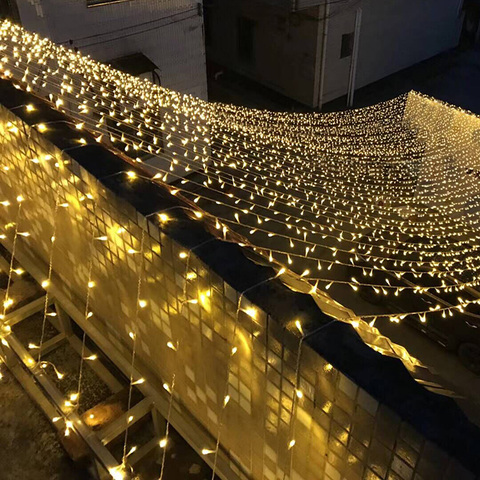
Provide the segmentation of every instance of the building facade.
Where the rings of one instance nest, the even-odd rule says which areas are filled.
[[[10,0],[9,13],[26,28],[49,38],[56,43],[75,48],[97,60],[112,64],[116,67],[134,75],[145,76],[156,83],[183,93],[187,93],[205,99],[207,95],[204,41],[203,36],[203,20],[201,3],[190,0],[170,0],[161,2],[153,0],[120,1],[102,0],[63,1],[59,0],[15,0]]]
[[[360,88],[457,45],[463,21],[462,2],[451,0],[416,2],[412,0],[385,2],[366,0],[283,2],[244,0],[211,0],[206,6],[207,50],[209,61],[236,72],[299,102],[314,108],[348,93],[349,89]]]

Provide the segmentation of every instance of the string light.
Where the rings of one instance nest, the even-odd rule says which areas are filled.
[[[28,90],[38,82],[61,93],[51,100],[53,108],[64,108],[77,129],[90,131],[100,143],[109,140],[137,161],[141,152],[163,159],[168,166],[149,165],[150,176],[127,170],[126,179],[159,183],[191,206],[190,217],[208,224],[220,239],[232,241],[265,257],[286,283],[290,277],[309,285],[309,294],[317,296],[326,290],[339,300],[368,291],[382,297],[405,299],[407,294],[416,296],[407,313],[383,312],[372,315],[359,312],[372,330],[378,318],[385,317],[396,323],[413,314],[424,324],[430,315],[448,316],[458,312],[473,317],[480,300],[468,297],[448,302],[438,295],[463,293],[480,285],[480,235],[477,231],[479,200],[474,179],[476,160],[469,121],[479,118],[413,92],[369,108],[333,114],[294,114],[263,111],[204,102],[123,74],[68,49],[57,46],[6,21],[0,29],[3,44],[0,73]],[[182,304],[209,306],[211,291],[203,289],[187,299],[186,284]],[[186,280],[197,280],[196,273],[188,269],[190,252],[179,252],[179,259],[186,259]],[[454,134],[446,127],[453,117],[461,128]],[[254,322],[258,312],[251,306],[242,311]],[[173,220],[162,212],[156,217],[161,225]],[[39,168],[45,158],[33,157],[31,169]],[[359,318],[349,320],[355,329],[365,328]],[[300,319],[292,322],[303,338],[304,332]],[[237,351],[234,335],[230,346],[231,358]],[[19,128],[11,122],[6,129],[14,135]],[[5,294],[4,310],[14,302]],[[30,233],[18,231],[15,223],[15,235],[27,237]],[[146,301],[137,298],[138,308],[146,308]],[[36,124],[38,131],[47,131],[47,124]],[[137,328],[129,334],[135,345]],[[297,400],[303,398],[303,391],[295,390]],[[162,137],[166,148],[159,148],[158,139]],[[189,170],[195,170],[196,176],[184,177]],[[225,407],[231,398],[227,393],[223,398]],[[163,184],[175,180],[175,189]],[[107,234],[94,239],[107,242]],[[172,393],[173,382],[163,388]],[[217,455],[218,449],[201,451]],[[289,449],[296,445],[292,435]],[[126,253],[140,253],[131,247]],[[177,350],[172,341],[166,347]],[[115,117],[115,126],[106,121]],[[68,201],[59,206],[68,208]]]
[[[409,248],[399,248],[400,235],[418,233],[422,230],[408,222],[408,215],[419,210],[409,206],[413,183],[388,181],[388,188],[398,190],[393,194],[380,183],[364,182],[367,177],[374,180],[382,162],[408,162],[411,157],[420,153],[427,158],[424,147],[415,143],[415,135],[398,120],[405,115],[404,102],[425,104],[425,98],[413,94],[364,110],[335,114],[310,116],[252,111],[247,109],[207,103],[187,97],[179,104],[175,93],[146,84],[52,44],[7,23],[3,31],[13,30],[26,44],[39,42],[42,47],[38,59],[28,61],[30,72],[42,63],[43,51],[60,60],[63,71],[62,88],[76,101],[74,75],[79,69],[91,80],[92,88],[84,92],[84,98],[74,115],[85,117],[76,123],[104,135],[106,112],[93,92],[102,85],[99,79],[116,78],[107,94],[112,101],[107,111],[117,119],[117,127],[132,124],[132,119],[137,120],[137,135],[142,141],[110,126],[110,137],[122,141],[127,147],[161,155],[154,147],[157,141],[156,131],[168,131],[167,140],[179,141],[185,155],[174,155],[169,169],[152,177],[156,180],[165,180],[167,175],[180,179],[174,169],[189,169],[192,162],[198,163],[211,191],[220,192],[227,184],[238,191],[225,196],[230,202],[220,202],[231,209],[236,223],[246,215],[256,219],[255,224],[280,223],[296,234],[296,241],[290,238],[290,249],[302,248],[306,253],[289,252],[290,258],[302,258],[299,267],[310,260],[319,239],[311,235],[357,247],[347,248],[330,247],[335,258],[340,251],[349,260],[354,259],[352,268],[365,268],[356,263],[361,258],[359,248],[372,249],[368,256],[373,265],[370,271],[379,269],[378,262],[391,261],[390,253],[405,257],[399,261],[405,265],[430,268],[426,273],[411,267],[416,274],[443,277],[449,272],[460,273],[458,258],[466,249],[445,250],[446,233],[459,233],[466,225],[464,221],[444,226],[436,217],[445,216],[444,194],[439,195],[439,211],[428,217],[425,230],[435,242],[411,242],[408,237],[402,244]],[[179,106],[185,110],[185,124],[180,124],[171,114],[157,120],[158,104]],[[371,133],[378,139],[384,131],[392,141],[384,143],[387,154],[379,148],[367,150],[359,142]],[[419,296],[429,290],[444,291],[478,285],[478,281],[460,282],[454,278],[453,285],[424,286],[421,290],[411,287]],[[282,145],[282,154],[276,151],[265,155],[265,135],[269,135]],[[308,156],[316,154],[318,148],[328,161],[312,171]],[[225,156],[225,160],[216,157],[212,169],[206,161],[206,145]],[[138,101],[131,101],[135,108],[125,110],[121,105],[129,102],[133,91],[143,99],[143,112],[137,109]],[[387,192],[394,199],[407,198],[407,207],[386,205],[384,199]],[[225,124],[235,133],[230,136],[223,134],[220,141],[214,134],[216,122],[222,123],[220,131],[225,132]],[[450,270],[432,266],[432,258],[439,253],[449,260],[442,263]],[[269,260],[282,261],[285,250],[270,249]],[[325,280],[325,288],[350,282],[314,277],[306,280]],[[12,77],[21,66],[22,55],[16,51],[15,67],[7,69]],[[292,174],[290,165],[295,165],[295,172],[308,172],[301,187],[297,183],[298,173]],[[55,84],[55,75],[42,70],[45,82]],[[318,187],[320,178],[331,183],[328,193]],[[276,218],[264,215],[263,199],[268,199],[268,207]],[[101,117],[94,127],[89,116],[96,109]],[[268,237],[287,238],[283,232],[266,231]],[[392,290],[397,297],[401,291],[393,285],[385,285],[381,291]],[[182,193],[188,197],[188,188],[171,189],[172,194]],[[246,149],[238,139],[246,137],[253,147]],[[208,195],[196,195],[192,201],[210,201]],[[349,284],[354,291],[370,284],[360,281],[358,285]],[[463,264],[475,272],[473,261],[464,260]],[[409,260],[406,255],[417,253],[422,260]],[[400,212],[400,219],[386,216],[391,211]],[[288,215],[279,205],[289,206],[294,211]],[[312,269],[304,268],[297,273],[305,277]],[[297,155],[300,136],[302,140],[302,156]],[[463,241],[449,242],[449,246],[466,245]],[[369,197],[381,199],[381,204],[371,203]],[[211,132],[209,137],[204,125],[206,118]],[[195,182],[183,179],[182,183],[194,186]],[[55,106],[67,104],[61,99],[57,99]],[[341,177],[332,175],[336,170],[344,172]],[[335,264],[348,265],[344,260],[335,260]],[[325,142],[319,140],[318,131],[322,131]],[[195,216],[203,219],[203,212],[196,211]],[[454,211],[460,202],[450,202]],[[370,228],[366,235],[358,233],[365,228]],[[382,265],[382,271],[396,271]],[[264,230],[250,229],[252,235]],[[231,225],[232,219],[219,217]],[[316,257],[316,265],[321,266],[322,261]],[[40,78],[39,70],[31,78]],[[315,218],[307,218],[307,213],[315,214]],[[241,228],[249,225],[242,219]],[[379,245],[377,240],[382,240],[386,245]],[[295,271],[295,261],[289,264]],[[248,200],[241,192],[249,193]],[[249,162],[244,161],[248,152]],[[357,163],[350,159],[357,156]],[[225,225],[222,232],[229,232]]]

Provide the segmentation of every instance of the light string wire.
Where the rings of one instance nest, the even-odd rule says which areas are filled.
[[[127,407],[127,412],[130,411],[134,384],[136,351],[139,331],[138,326],[139,314],[141,306],[140,305],[145,263],[144,254],[145,233],[146,226],[141,227],[140,254],[140,263],[138,267],[138,273],[136,297],[135,314],[130,337],[132,341],[132,353],[130,365],[130,372]],[[127,417],[123,446],[122,465],[126,468],[128,455],[127,452],[128,438],[130,419]]]
[[[7,286],[5,290],[3,304],[3,308],[2,319],[3,321],[6,317],[7,308],[11,305],[11,302],[9,296],[12,279],[13,268],[14,266],[16,249],[18,237],[19,236],[18,227],[20,221],[22,205],[21,200],[18,204],[15,220],[14,234],[12,244],[11,258],[10,258],[8,275]]]
[[[57,177],[53,218],[53,223],[52,234],[50,238],[50,247],[48,269],[47,278],[43,281],[41,286],[45,291],[45,299],[43,313],[41,332],[38,348],[37,364],[42,367],[41,360],[47,320],[48,308],[50,301],[50,291],[52,282],[54,254],[57,230],[57,223],[61,194],[60,165],[57,172]]]
[[[25,199],[20,193],[16,198],[17,204],[17,209],[14,222],[14,234],[12,243],[12,247],[9,265],[8,278],[4,296],[2,313],[0,317],[2,321],[1,326],[2,331],[0,335],[2,343],[8,347],[8,343],[4,337],[10,333],[11,327],[6,322],[7,309],[13,304],[13,300],[9,298],[10,291],[12,280],[12,275],[14,271],[14,265],[18,239],[19,236],[28,236],[29,232],[19,232],[19,224],[21,220],[22,210],[22,205]],[[18,139],[19,129],[17,126],[13,126],[13,129],[8,129],[10,135],[7,134],[10,141]],[[30,140],[31,138],[31,131],[27,131],[24,123],[22,123],[23,134],[27,141],[28,148],[31,150]],[[7,174],[10,167],[8,165],[4,165],[4,174]],[[9,207],[10,203],[7,201],[4,201],[3,205]],[[24,173],[23,169],[20,171]]]
[[[218,456],[220,445],[220,441],[225,412],[230,399],[229,393],[230,377],[230,368],[232,361],[232,359],[236,352],[236,336],[241,308],[244,295],[250,291],[279,277],[285,272],[285,269],[281,269],[274,275],[254,284],[243,291],[239,295],[235,318],[235,322],[232,337],[230,344],[230,349],[228,353],[226,382],[224,389],[221,408],[219,416],[217,436],[215,445],[213,466],[211,480],[214,480],[217,467]]]
[[[305,341],[308,337],[312,336],[327,328],[333,324],[338,322],[335,318],[325,324],[305,334],[300,323],[295,324],[301,335],[298,347],[295,372],[295,389],[293,393],[292,404],[292,408],[290,413],[289,430],[289,443],[287,447],[288,454],[286,456],[286,464],[289,463],[289,475],[291,474],[293,463],[293,455],[292,450],[295,445],[295,431],[296,411],[298,406],[298,402],[303,398],[303,393],[300,387],[300,373],[302,349]],[[283,475],[283,480],[286,480],[287,470],[285,467]]]
[[[132,124],[139,120],[136,110],[144,108],[143,112],[138,112],[142,120],[134,129],[141,138],[152,128],[148,124],[155,112],[163,112],[165,108],[173,109],[173,113],[165,112],[163,116],[167,124],[170,122],[173,126],[170,128],[166,140],[172,139],[172,133],[177,131],[179,125],[185,137],[185,146],[189,141],[196,139],[191,135],[189,139],[185,134],[189,131],[188,126],[196,127],[192,131],[196,137],[207,130],[202,130],[202,122],[220,119],[223,123],[221,128],[226,128],[229,122],[232,123],[232,128],[228,130],[230,137],[221,137],[221,130],[213,129],[217,136],[221,137],[218,153],[226,152],[224,164],[228,166],[229,158],[233,158],[243,147],[241,141],[247,134],[252,137],[252,145],[259,150],[252,158],[261,158],[262,155],[265,156],[265,161],[257,164],[256,167],[263,168],[264,174],[261,173],[254,179],[265,183],[266,192],[276,194],[268,188],[268,182],[272,182],[274,178],[298,178],[298,174],[294,172],[304,172],[314,164],[310,160],[306,163],[300,161],[292,163],[293,166],[286,169],[287,177],[275,177],[275,172],[280,166],[274,164],[269,171],[268,162],[274,157],[263,155],[272,144],[270,142],[264,142],[265,146],[261,148],[258,146],[265,139],[265,135],[270,135],[272,140],[279,140],[284,137],[284,141],[279,143],[285,149],[286,157],[281,161],[282,166],[288,165],[286,162],[298,159],[295,149],[302,148],[302,155],[304,150],[307,159],[309,155],[319,151],[318,146],[322,155],[331,155],[338,151],[343,162],[338,164],[333,162],[334,170],[328,168],[325,170],[330,176],[332,171],[348,173],[349,169],[352,169],[354,164],[345,161],[351,153],[356,154],[351,158],[362,159],[363,153],[365,159],[388,159],[387,165],[395,165],[392,161],[396,157],[402,162],[406,156],[416,161],[414,155],[416,152],[425,157],[426,170],[434,168],[439,158],[439,155],[445,155],[448,152],[453,151],[453,144],[442,143],[442,129],[440,123],[433,120],[429,134],[435,142],[424,142],[424,137],[418,136],[420,141],[418,144],[414,142],[411,144],[409,135],[411,136],[410,130],[406,129],[399,137],[401,142],[396,142],[392,133],[396,122],[400,125],[407,125],[412,119],[412,109],[405,102],[409,97],[402,97],[402,100],[398,100],[396,103],[385,103],[379,106],[347,113],[347,114],[330,114],[330,115],[288,115],[288,114],[272,114],[271,112],[254,111],[255,116],[250,115],[249,110],[219,104],[210,105],[185,96],[181,97],[173,92],[158,87],[149,86],[148,82],[134,80],[132,77],[122,75],[81,56],[76,54],[65,53],[61,48],[54,46],[46,40],[39,43],[43,53],[35,48],[24,54],[19,51],[26,52],[25,45],[22,45],[21,48],[14,47],[12,55],[16,67],[19,66],[22,60],[22,55],[26,55],[29,64],[33,59],[38,58],[43,77],[42,87],[46,86],[51,77],[53,79],[63,68],[65,72],[71,73],[63,74],[60,95],[73,93],[75,84],[73,78],[68,75],[75,75],[80,71],[86,74],[86,78],[91,80],[93,86],[82,83],[83,94],[88,93],[90,88],[98,88],[93,90],[91,98],[87,96],[83,107],[78,115],[87,113],[90,107],[89,102],[95,102],[94,109],[100,105],[105,111],[96,114],[101,117],[95,128],[100,128],[106,117],[106,112],[109,108],[114,116],[117,110],[117,94],[120,102],[126,102],[125,105],[133,105],[133,111],[125,107],[125,122]],[[417,231],[429,234],[430,238],[433,238],[432,232],[440,233],[439,237],[443,241],[437,244],[446,250],[447,247],[443,245],[451,244],[451,242],[445,242],[446,235],[461,233],[463,228],[463,234],[467,227],[471,233],[470,216],[467,221],[445,221],[441,219],[440,214],[433,214],[430,217],[436,217],[437,221],[434,220],[423,221],[423,230],[416,227],[416,223],[409,220],[399,220],[393,217],[389,218],[384,216],[383,221],[391,230],[393,225],[401,229],[396,232],[393,230],[390,233],[396,236],[395,242],[399,241],[399,235],[408,226],[408,230],[404,231],[412,233]],[[344,198],[333,202],[335,205],[341,204],[346,206],[350,201],[353,201],[351,208],[357,208],[358,202],[354,198],[356,193],[360,195],[362,202],[368,202],[368,198],[361,197],[364,190],[373,190],[375,194],[387,195],[390,183],[377,185],[368,182],[360,183],[358,181],[348,184],[349,175],[342,175],[342,183],[334,179],[330,183],[333,192],[340,192]],[[375,257],[377,257],[380,264],[385,261],[398,262],[398,259],[391,259],[388,257],[396,248],[397,252],[404,250],[396,247],[392,248],[392,239],[380,237],[373,239],[373,242],[380,240],[387,244],[382,246],[363,244],[371,250],[377,248],[384,252],[384,256],[366,256],[368,261],[375,261]],[[459,255],[455,249],[450,255],[448,252],[443,252],[443,262],[431,261],[430,272],[416,272],[413,266],[414,275],[420,276],[430,273],[439,276],[443,273],[438,271],[438,265],[441,264],[449,268],[453,265],[451,261],[444,260],[449,256],[455,259]],[[379,149],[370,151],[365,150],[368,142],[362,146],[361,143],[351,142],[352,138],[362,139],[368,137],[380,140]],[[356,213],[351,219],[358,220],[358,223],[350,222],[354,228],[358,229],[360,225],[363,228],[367,226],[375,228],[374,232],[381,232],[376,224],[362,223],[362,219],[357,217]],[[333,135],[326,144],[336,148],[325,150],[324,144],[318,143],[318,139],[324,137],[325,129],[330,128]],[[38,36],[29,36],[20,29],[14,30],[20,33],[25,44],[38,41]],[[404,191],[403,185],[405,184],[406,193],[411,191],[410,183],[394,181],[397,194]],[[459,259],[466,267],[462,272],[470,272],[474,274],[472,259]],[[330,225],[326,227],[330,232],[343,225],[342,220],[333,219]],[[455,290],[463,286],[437,285],[434,289],[449,291],[453,288]],[[450,198],[449,205],[460,205],[462,197],[454,194],[453,198]],[[303,205],[304,199],[294,197],[291,202],[294,208]],[[184,112],[191,123],[185,122],[183,127],[178,112]],[[304,190],[308,203],[310,195],[317,199],[319,198],[316,192]],[[458,172],[464,165],[468,165],[468,156],[458,162]],[[375,265],[370,268],[370,272],[375,270],[381,272],[383,275],[384,265]],[[406,288],[383,285],[382,292],[391,288],[396,288],[395,293]],[[139,143],[132,141],[133,149],[141,149],[144,140],[139,140]],[[346,282],[343,284],[350,285],[355,290],[362,282]],[[444,201],[445,195],[440,188],[437,188],[437,197]],[[416,293],[427,293],[430,286],[422,286]],[[29,66],[25,70],[22,79],[25,82],[30,74]],[[444,272],[449,274],[455,274],[459,268],[450,268]],[[236,170],[242,169],[244,163],[233,162]],[[277,158],[282,159],[283,153],[278,149],[274,152]],[[208,148],[215,143],[211,139],[204,139]],[[229,173],[231,180],[230,184],[234,186],[236,181],[240,181]],[[453,308],[463,307],[466,302],[474,303],[473,301],[462,301]],[[57,69],[46,66],[49,62],[57,62]],[[2,32],[12,27],[9,24],[2,24]],[[330,266],[345,262],[335,259],[335,261],[330,261]],[[63,101],[60,97],[55,102],[57,107],[62,105]],[[413,250],[422,255],[427,255],[427,252],[422,252],[418,247]],[[172,167],[178,163],[178,157],[172,160],[170,165]],[[199,106],[206,112],[199,115],[201,121],[195,115],[199,114]],[[454,210],[450,207],[450,210],[440,208],[440,212],[448,213]],[[301,221],[304,210],[300,209],[300,216],[295,219]],[[305,261],[310,261],[308,251],[304,254]],[[355,237],[355,234],[348,230],[344,230],[349,236]],[[428,265],[428,262],[417,261],[417,265]],[[266,209],[265,205],[254,205],[252,207]],[[214,166],[222,161],[217,158],[213,160]],[[468,235],[477,244],[477,236]],[[252,120],[250,127],[245,129],[246,122]],[[379,209],[380,212],[387,211],[391,206]],[[36,83],[40,76],[32,78],[32,83]],[[376,128],[378,131],[377,137],[371,136]],[[225,182],[219,175],[219,181],[223,187]],[[468,286],[474,285],[475,281],[465,282]],[[430,190],[433,192],[427,184],[424,188],[425,192]],[[338,241],[345,241],[341,232]],[[2,68],[6,76],[8,69],[5,70],[2,59]],[[439,185],[449,185],[443,179]],[[139,99],[133,100],[133,96],[136,92]],[[465,150],[470,146],[470,141],[466,142]],[[366,172],[360,170],[362,180]],[[256,133],[251,128],[261,127]],[[297,231],[297,235],[307,234],[305,232]],[[358,255],[349,255],[358,261]],[[274,177],[269,179],[268,172],[270,171]],[[386,150],[387,145],[391,145],[392,150]],[[404,150],[394,150],[401,145]],[[452,281],[458,283],[458,279],[452,277]],[[306,246],[306,249],[315,247],[315,245]],[[286,251],[282,251],[279,255],[285,255]],[[258,248],[266,249],[257,243]],[[50,100],[53,101],[54,96],[50,95]],[[277,195],[285,195],[281,192],[277,192]],[[354,252],[342,252],[347,255]],[[433,255],[435,252],[428,252],[428,255]],[[412,260],[405,260],[414,265]],[[308,277],[304,270],[303,277]],[[311,128],[310,131],[304,129],[304,127]],[[313,178],[307,174],[306,179]],[[103,133],[98,137],[100,142]],[[226,236],[226,230],[223,230],[224,237]],[[272,256],[272,249],[270,248],[270,257]],[[287,187],[292,188],[292,182]],[[383,124],[387,125],[387,128],[383,128]],[[198,195],[194,201],[200,199]],[[403,275],[402,270],[397,273]],[[360,265],[353,266],[359,269]],[[153,123],[159,125],[154,119]],[[13,41],[18,41],[16,36]],[[355,174],[356,170],[350,170]],[[242,201],[242,198],[238,198],[238,201]],[[333,250],[333,254],[339,250]],[[388,138],[393,140],[389,143]],[[294,129],[291,126],[299,127]],[[112,96],[116,98],[112,101]],[[237,142],[236,147],[233,142]],[[286,143],[291,142],[291,146]],[[297,242],[302,242],[301,238]],[[362,285],[369,286],[368,283]],[[473,187],[467,190],[471,191]],[[442,105],[439,101],[437,104]]]
[[[95,232],[92,226],[91,238],[89,244],[89,257],[87,271],[87,279],[84,318],[86,325],[94,312],[90,312],[90,306],[91,290],[95,287],[95,283],[92,278],[94,254]],[[80,410],[80,403],[82,398],[81,391],[83,375],[85,357],[86,343],[86,330],[83,329],[82,341],[81,346],[80,361],[76,394],[77,395],[76,404],[76,409]],[[93,217],[95,216],[96,203],[93,201],[91,204],[92,208],[91,212]],[[86,206],[87,215],[90,210]],[[93,357],[92,360],[96,360]]]
[[[165,433],[164,438],[160,440],[160,446],[163,450],[162,451],[161,466],[159,480],[163,480],[165,470],[166,454],[169,438],[169,433],[171,422],[171,415],[173,404],[173,398],[175,386],[176,370],[177,361],[175,359],[175,365],[170,386],[168,407],[166,421]]]

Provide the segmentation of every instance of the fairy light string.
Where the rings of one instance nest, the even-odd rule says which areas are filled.
[[[86,296],[85,301],[84,320],[86,324],[89,321],[92,315],[90,308],[91,291],[95,287],[95,283],[92,278],[95,236],[94,230],[92,229],[90,242],[89,243],[89,257],[87,271]],[[87,358],[85,358],[86,342],[86,330],[83,328],[82,340],[80,352],[80,361],[76,394],[75,402],[77,410],[79,409],[82,396],[81,392],[84,369],[84,363]],[[96,203],[93,200],[91,210],[86,208],[87,212],[91,211],[94,215]],[[95,353],[90,360],[95,360]]]
[[[370,323],[385,315],[396,321],[411,313],[423,321],[431,314],[477,316],[479,299],[469,294],[480,284],[479,230],[480,186],[475,172],[480,164],[475,134],[480,117],[414,92],[364,109],[327,114],[298,114],[263,111],[204,101],[178,93],[122,73],[4,21],[0,28],[0,75],[27,91],[47,98],[52,107],[66,114],[77,128],[93,134],[97,142],[118,153],[145,172],[145,176],[126,172],[130,181],[148,177],[188,204],[196,206],[204,222],[215,225],[216,237],[248,247],[311,286],[311,295],[322,289],[340,301],[363,288],[377,295],[403,298],[407,291],[418,298],[406,313],[392,314],[389,307],[375,315],[355,312]],[[44,124],[35,126],[40,131],[50,127]],[[436,306],[423,307],[433,300]]]
[[[14,265],[16,249],[18,239],[19,235],[19,223],[21,218],[22,204],[24,200],[23,196],[18,196],[17,201],[18,205],[14,223],[14,233],[13,237],[12,244],[11,256],[9,265],[8,278],[3,301],[2,323],[4,327],[4,322],[8,308],[13,304],[13,300],[9,297],[11,282],[12,284],[12,276],[14,269]]]
[[[57,218],[61,201],[60,184],[62,183],[58,177],[56,187],[55,202],[53,212],[53,223],[52,234],[50,238],[49,260],[47,278],[40,284],[45,291],[45,297],[42,322],[41,331],[38,347],[37,365],[41,365],[42,353],[46,327],[48,311],[48,307],[50,302],[50,292],[52,280],[55,245],[57,230]],[[60,176],[60,167],[56,175]]]
[[[12,280],[13,271],[19,275],[23,274],[23,268],[14,269],[14,265],[18,239],[19,236],[26,237],[30,236],[29,232],[23,231],[19,231],[19,226],[22,216],[22,206],[25,201],[25,197],[21,194],[16,195],[17,210],[13,224],[9,223],[4,226],[5,230],[14,227],[14,233],[12,242],[11,255],[9,265],[8,278],[3,301],[3,310],[1,316],[1,328],[0,337],[3,344],[8,345],[8,341],[4,338],[9,334],[11,329],[6,320],[7,309],[12,306],[14,302],[9,296]],[[4,141],[16,141],[21,134],[18,126],[9,121],[6,126],[6,131],[1,131]],[[32,151],[30,139],[31,139],[31,131],[27,132],[23,124],[23,134],[27,140],[27,144],[30,151]],[[3,165],[3,173],[8,174],[11,166]],[[2,201],[3,206],[8,208],[10,205],[10,201]],[[25,165],[19,167],[21,172],[24,172]],[[1,234],[1,238],[6,238],[6,234]]]
[[[239,294],[237,303],[237,307],[235,317],[235,322],[230,343],[226,367],[226,378],[220,412],[218,420],[218,427],[215,448],[213,452],[214,456],[211,480],[215,479],[222,430],[224,426],[224,418],[228,404],[230,400],[229,390],[230,380],[230,371],[233,358],[237,351],[236,339],[240,313],[242,310],[242,303],[246,293],[267,283],[272,280],[279,278],[286,270],[282,268],[274,275],[252,285]],[[256,313],[256,309],[248,310],[245,313],[253,319]]]
[[[293,464],[293,455],[292,450],[295,446],[296,442],[295,435],[295,431],[296,413],[298,409],[298,403],[304,398],[304,393],[301,389],[300,381],[301,377],[300,372],[303,347],[306,339],[316,334],[338,321],[334,319],[319,327],[310,331],[304,331],[301,321],[297,319],[295,322],[295,328],[300,334],[296,359],[295,370],[295,386],[292,401],[292,407],[290,411],[290,415],[288,428],[289,434],[287,446],[286,444],[285,466],[283,474],[283,480],[286,480],[292,472]],[[289,467],[289,472],[287,475],[287,464]]]
[[[139,330],[137,327],[140,309],[146,307],[145,300],[141,300],[142,286],[144,273],[145,261],[144,256],[145,230],[146,226],[141,229],[141,235],[139,255],[140,259],[138,270],[134,321],[132,326],[132,330],[129,335],[132,342],[132,352],[130,366],[130,373],[127,406],[127,412],[130,411],[132,399],[133,389],[135,382],[135,363],[137,343],[138,339],[137,338]],[[122,464],[125,468],[127,466],[128,456],[127,450],[129,427],[131,420],[127,417],[123,446]]]
[[[460,288],[467,286],[473,286],[477,283],[474,281],[470,282],[466,282],[461,285],[455,285],[451,287],[447,285],[448,286],[434,286],[436,287],[425,286],[419,291],[426,291],[431,288],[435,288],[440,291],[443,287],[446,291],[448,289],[452,289],[457,290]],[[332,283],[342,284],[350,285],[353,289],[357,288],[355,284],[355,283],[366,286],[369,284],[367,283],[359,282],[358,280],[354,283],[346,281],[341,281],[330,279],[330,283],[329,282],[326,286],[326,289],[331,282]],[[382,262],[385,259],[381,256],[369,254],[371,255],[367,258],[372,261],[374,261],[372,262],[378,261]],[[417,264],[417,266],[421,266],[421,265],[426,262],[417,261],[419,260],[414,261],[408,260],[401,260],[401,263],[402,262],[414,265]],[[337,259],[334,260],[336,261],[331,261],[329,266],[331,267],[334,262],[336,265],[341,264],[345,265],[345,262],[342,262]],[[103,86],[99,89],[104,92],[101,94],[107,97],[108,97],[110,93],[105,93],[105,88],[104,90]],[[301,257],[301,255],[294,253],[289,255],[289,258],[296,257]],[[56,106],[61,106],[64,102],[60,100],[55,101]],[[346,253],[345,251],[341,249],[336,248],[331,250],[333,251],[333,254],[336,254],[338,250],[339,251],[344,251],[344,253]],[[389,285],[384,285],[382,291],[386,289],[395,288]],[[417,275],[423,275],[426,273],[432,273],[430,272],[419,272],[414,270]],[[127,119],[131,122],[130,123],[134,120],[131,119],[136,117],[134,115],[132,118],[132,114],[130,111],[130,117]],[[437,274],[437,275],[442,273],[437,270],[433,269],[433,272]],[[95,77],[95,81],[98,83],[100,78],[99,76]],[[198,200],[201,196],[199,195],[193,200],[198,202]],[[141,136],[142,132],[138,129],[137,134]],[[273,249],[269,249],[271,256],[274,251]],[[330,225],[328,228],[329,231],[332,231],[332,226]],[[359,268],[358,266],[353,263],[353,268]],[[397,254],[400,250],[401,251],[405,249],[398,249],[397,247]],[[374,268],[370,268],[370,272],[374,271],[375,266]],[[373,284],[372,288],[376,289],[377,285],[374,285]],[[456,272],[454,271],[460,270],[458,269],[454,269],[450,271]],[[320,278],[318,277],[312,279],[314,280],[318,280]],[[307,258],[307,254],[302,256],[306,259]],[[406,273],[401,272],[398,274],[402,275]],[[395,289],[396,294],[400,289]],[[257,217],[258,220],[260,218],[257,213],[256,217]],[[297,234],[301,233],[297,228]],[[404,287],[400,290],[402,290],[410,287]],[[382,270],[386,269],[385,268],[382,264]],[[306,268],[304,272],[311,269]],[[101,122],[100,122],[95,126],[99,126]],[[144,114],[140,114],[140,116],[145,116]],[[291,246],[293,243],[292,238],[291,241]],[[320,263],[320,260],[317,259],[317,262]],[[175,130],[174,126],[171,130]],[[166,170],[162,170],[167,174]],[[172,174],[170,171],[170,175],[174,175],[176,174]],[[304,275],[302,272],[302,277],[307,275]],[[135,143],[133,143],[134,148],[135,147]],[[232,184],[234,182],[233,178],[232,180]],[[137,105],[133,105],[138,107],[138,103]],[[171,133],[167,134],[171,136]],[[254,230],[258,232],[258,229]],[[307,249],[310,247],[304,247]],[[336,224],[335,220],[333,223]],[[291,264],[290,260],[288,263]],[[103,117],[99,120],[101,121]],[[268,220],[272,220],[270,219],[265,219]],[[210,141],[210,145],[212,144]],[[224,231],[224,235],[225,237],[225,233]],[[278,234],[275,236],[279,236]],[[388,253],[389,249],[387,249]],[[217,203],[218,201],[214,202]],[[340,237],[342,234],[341,232]],[[370,248],[374,247],[371,246]],[[98,101],[97,104],[98,106]],[[274,212],[277,213],[279,212]],[[242,222],[237,222],[240,223]],[[298,238],[297,241],[298,243]],[[352,258],[351,256],[350,259]],[[415,268],[414,266],[413,269]],[[364,269],[363,267],[362,270]]]

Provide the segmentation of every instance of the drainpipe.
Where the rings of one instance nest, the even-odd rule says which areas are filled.
[[[347,106],[352,108],[354,99],[355,83],[357,67],[358,58],[359,42],[360,31],[362,16],[362,9],[357,7],[355,19],[354,40],[352,55],[351,59],[349,81],[347,100]]]
[[[325,81],[325,71],[327,50],[328,30],[329,25],[330,5],[329,0],[325,0],[324,7],[323,29],[322,52],[321,56],[320,77],[319,89],[318,98],[318,109],[321,110],[323,106],[324,89]]]

